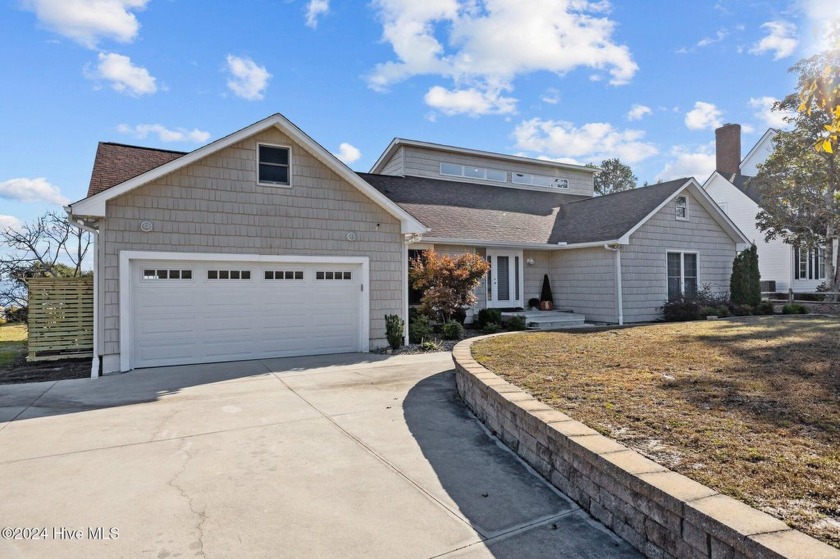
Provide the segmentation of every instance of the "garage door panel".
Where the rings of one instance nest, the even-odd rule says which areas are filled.
[[[135,263],[132,286],[132,326],[133,366],[139,367],[355,351],[361,349],[360,326],[362,297],[360,265],[328,266],[320,264],[293,264],[271,269],[271,279],[266,279],[266,269],[254,263],[216,261],[171,263],[145,262]],[[208,270],[250,270],[251,280],[208,280]],[[149,275],[143,277],[143,270],[190,269],[190,279],[162,279]],[[316,272],[325,270],[342,279],[316,280]]]

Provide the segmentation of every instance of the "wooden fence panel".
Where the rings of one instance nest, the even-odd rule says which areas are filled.
[[[93,277],[79,277],[77,278],[33,278],[28,280],[29,292],[28,325],[29,336],[27,361],[33,361],[77,357],[93,356]]]

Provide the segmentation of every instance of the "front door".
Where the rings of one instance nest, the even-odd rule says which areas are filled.
[[[490,264],[490,285],[488,307],[502,308],[509,307],[523,307],[523,281],[522,266],[523,256],[522,251],[510,250],[501,250],[487,249],[487,257]]]

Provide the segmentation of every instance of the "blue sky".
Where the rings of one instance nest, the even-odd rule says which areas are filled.
[[[0,6],[0,69],[5,80],[0,92],[0,226],[16,225],[85,195],[98,140],[189,151],[279,111],[356,170],[367,171],[394,136],[499,152],[585,163],[616,156],[631,166],[641,182],[693,175],[703,181],[714,167],[713,128],[729,121],[744,125],[743,148],[747,151],[769,126],[779,126],[778,115],[769,113],[769,103],[793,91],[795,80],[786,70],[798,59],[816,51],[827,20],[840,21],[840,4],[835,0],[750,1],[746,0],[595,1],[577,0],[376,0],[367,3],[336,0],[252,0],[246,3],[167,0],[13,0]]]

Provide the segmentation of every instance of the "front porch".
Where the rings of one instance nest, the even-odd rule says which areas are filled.
[[[577,313],[560,311],[523,310],[519,311],[502,312],[502,322],[514,317],[524,317],[527,330],[550,330],[566,328],[579,328],[585,326],[585,315]]]

